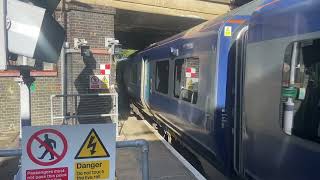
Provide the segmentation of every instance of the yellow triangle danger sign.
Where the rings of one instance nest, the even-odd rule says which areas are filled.
[[[75,159],[80,159],[95,158],[99,158],[110,157],[110,155],[104,146],[98,135],[94,129],[92,129],[86,138],[80,149],[75,157]]]

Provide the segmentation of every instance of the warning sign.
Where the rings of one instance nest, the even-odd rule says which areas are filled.
[[[21,171],[22,179],[29,180],[63,180],[86,179],[90,179],[115,180],[115,150],[116,128],[114,124],[84,124],[86,125],[68,126],[27,127],[23,127],[22,150],[22,166]]]
[[[109,89],[109,83],[110,85],[109,79],[109,75],[91,75],[90,78],[90,89]]]
[[[26,180],[58,180],[56,179],[63,180],[68,180],[68,168],[66,167],[62,167],[64,168],[59,168],[43,169],[31,170],[27,170],[26,175]]]
[[[111,64],[100,64],[100,74],[103,75],[110,75],[111,73]]]
[[[197,74],[196,73],[196,68],[191,67],[187,67],[186,70],[185,76],[188,78],[192,78],[190,77],[195,78]]]
[[[39,131],[38,131],[32,135],[27,144],[27,153],[30,159],[35,163],[44,166],[50,166],[55,164],[62,160],[65,155],[67,151],[67,141],[63,134],[56,130],[52,129],[44,129]],[[31,149],[33,145],[39,145],[37,151]],[[61,142],[58,148],[57,147],[57,140]],[[40,156],[39,152],[43,152]]]
[[[100,161],[93,161],[81,162],[75,163],[75,178],[80,180],[83,179],[105,179],[109,178],[109,161],[107,160],[102,160]]]
[[[92,129],[85,140],[78,152],[75,158],[76,159],[80,159],[97,158],[110,157],[109,153],[108,152],[101,141],[99,137],[94,129]]]
[[[99,78],[96,76],[90,76],[90,89],[100,89],[100,83],[101,85]]]
[[[101,89],[109,89],[109,76],[103,76],[102,78],[102,82]]]
[[[224,36],[229,37],[233,36],[232,35],[232,26],[225,26],[224,29]]]

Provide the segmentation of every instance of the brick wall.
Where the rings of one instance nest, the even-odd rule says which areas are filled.
[[[34,83],[35,85],[35,91],[31,93],[32,98],[31,99],[31,105],[32,109],[31,115],[32,113],[32,125],[49,125],[51,124],[51,120],[50,97],[52,94],[61,94],[60,75],[57,77],[37,77]]]
[[[88,41],[88,45],[92,48],[103,48],[105,44],[105,37],[114,37],[114,20],[115,8],[103,8],[95,6],[87,7],[82,7],[70,5],[69,6],[70,11],[67,13],[68,31],[68,36],[67,40],[73,45],[73,38],[83,38]],[[90,92],[88,85],[89,81],[88,77],[94,73],[99,73],[99,63],[111,63],[109,56],[101,56],[95,55],[91,58],[84,59],[78,54],[73,54],[68,57],[68,93],[76,93],[80,91],[82,93],[86,93]],[[77,89],[74,84],[77,79],[79,80],[80,77],[82,80],[78,86],[84,86]],[[85,63],[87,63],[87,67],[86,69]],[[111,81],[114,82],[114,79]]]
[[[19,129],[20,105],[20,95],[19,86],[17,82],[14,82],[14,78],[0,78],[0,128],[1,132],[16,131],[20,130]]]
[[[96,48],[104,48],[104,37],[114,37],[114,19],[115,9],[107,7],[102,7],[70,4],[66,6],[67,10],[66,12],[62,13],[61,8],[54,13],[56,18],[63,26],[66,22],[67,40],[73,47],[73,38],[85,38],[90,46]],[[58,77],[37,77],[35,83],[35,90],[32,94],[32,125],[41,125],[50,124],[51,120],[50,115],[50,96],[53,94],[61,94],[60,73],[60,62],[58,62]],[[6,78],[0,77],[0,132],[19,131],[20,103],[20,92],[18,83],[14,82],[14,78]],[[68,93],[95,93],[88,89],[89,81],[88,76],[93,73],[98,73],[98,68],[100,63],[110,63],[110,57],[100,56],[96,56],[84,60],[79,54],[74,54],[67,57],[68,72]],[[115,81],[113,74],[112,76],[110,85]],[[61,120],[57,120],[54,124],[61,124]],[[115,74],[115,70],[113,69],[112,73]],[[85,64],[87,61],[87,67]]]
[[[70,10],[67,15],[68,27],[68,41],[73,44],[73,38],[83,38],[87,40],[88,44],[91,48],[103,48],[105,45],[105,37],[114,37],[114,19],[115,9],[111,8],[103,8],[95,6],[87,7],[83,7],[68,5]],[[99,74],[99,64],[112,63],[110,56],[94,55],[91,57],[82,58],[79,54],[72,54],[67,57],[68,85],[68,93],[80,94],[97,93],[103,93],[110,92],[107,90],[89,90],[89,75]],[[76,104],[73,100],[68,102],[68,110],[70,113],[75,112],[75,109],[78,108],[78,115],[98,114],[109,113],[110,109],[111,101],[110,97],[104,97],[93,96],[89,97],[79,97]],[[78,123],[103,123],[110,118],[94,118],[80,118]],[[110,84],[115,83],[115,76],[112,76],[110,80]],[[112,69],[112,73],[115,74],[115,69]]]

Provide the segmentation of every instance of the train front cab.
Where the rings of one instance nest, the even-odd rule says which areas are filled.
[[[240,33],[235,45],[236,50],[233,55],[235,61],[234,86],[235,90],[233,94],[234,100],[234,169],[242,176],[248,179],[279,180],[289,179],[294,180],[308,180],[319,179],[320,175],[320,122],[320,27],[319,14],[320,2],[311,0],[301,1],[278,1],[273,4],[257,10],[250,20],[248,26],[248,32],[245,27],[242,33]]]

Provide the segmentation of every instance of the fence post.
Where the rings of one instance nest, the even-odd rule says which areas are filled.
[[[149,180],[149,160],[148,156],[149,152],[149,145],[147,141],[145,140],[135,140],[131,141],[118,141],[116,145],[117,148],[132,147],[140,147],[142,151],[141,150],[142,156],[142,176],[143,180]]]
[[[7,4],[7,0],[2,0],[0,3],[0,70],[6,70],[7,68],[7,57],[8,59],[7,50],[7,25],[6,20]]]
[[[118,94],[116,94],[115,97],[116,111],[115,109],[116,113],[115,111],[116,115],[116,119],[115,120],[116,122],[115,121],[116,125],[116,136],[119,136],[119,121],[118,106]]]

